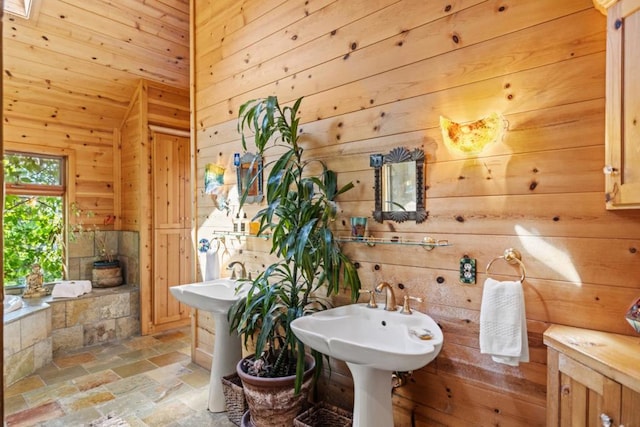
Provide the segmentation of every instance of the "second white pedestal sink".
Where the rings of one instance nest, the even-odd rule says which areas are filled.
[[[428,315],[415,311],[411,314],[406,314],[399,311],[386,311],[382,305],[377,308],[370,308],[365,304],[351,304],[316,313],[296,319],[291,324],[294,333],[304,344],[331,357],[345,361],[352,374],[354,383],[354,412],[353,427],[393,427],[393,419],[391,389],[391,380],[393,371],[409,371],[421,368],[431,362],[440,352],[443,342],[443,334],[434,320]]]
[[[236,333],[229,333],[229,324],[226,317],[229,307],[236,301],[245,296],[250,286],[250,282],[243,282],[224,278],[211,281],[169,287],[172,295],[181,302],[194,308],[212,313],[215,323],[215,333],[210,380],[208,409],[212,412],[222,412],[226,410],[221,378],[235,372],[236,365],[242,357],[241,342]]]

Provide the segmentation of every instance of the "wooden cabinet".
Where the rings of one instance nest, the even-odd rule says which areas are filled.
[[[617,209],[640,208],[640,71],[640,8],[640,0],[593,0],[597,7],[607,14],[606,91],[606,136],[605,177],[606,204],[608,209]]]
[[[153,303],[153,319],[156,326],[178,321],[188,318],[190,309],[179,302],[170,294],[169,287],[193,282],[191,228],[190,165],[190,142],[189,137],[169,134],[159,131],[152,131],[152,160],[153,226],[154,230],[153,245],[153,283],[152,287]]]
[[[548,348],[547,415],[547,427],[576,427],[593,426],[636,427],[640,426],[640,338],[564,326],[553,325],[544,334],[544,341]]]
[[[182,308],[169,291],[169,286],[189,281],[194,270],[194,246],[190,243],[192,222],[191,171],[191,152],[189,138],[189,91],[143,80],[133,95],[125,118],[119,131],[120,139],[115,173],[118,198],[116,199],[118,216],[116,225],[119,229],[138,232],[140,241],[139,259],[140,311],[141,332],[145,335],[159,331],[187,325],[189,310]]]

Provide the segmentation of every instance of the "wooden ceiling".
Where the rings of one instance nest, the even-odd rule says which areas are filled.
[[[5,12],[3,19],[3,77],[4,97],[3,101],[5,126],[25,123],[68,128],[75,127],[93,130],[110,131],[120,126],[132,95],[141,78],[187,89],[189,85],[189,0],[33,0],[30,16],[28,20]]]

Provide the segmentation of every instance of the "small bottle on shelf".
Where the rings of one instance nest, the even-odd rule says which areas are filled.
[[[240,223],[240,231],[241,233],[245,233],[247,231],[248,227],[248,221],[246,212],[244,212],[243,215],[242,219]]]
[[[239,232],[240,217],[238,212],[235,217],[236,218],[232,220],[233,224],[233,232],[235,233]]]

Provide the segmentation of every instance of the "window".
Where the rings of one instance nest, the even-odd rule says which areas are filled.
[[[18,16],[22,18],[29,19],[32,4],[32,0],[4,0],[4,8],[5,12]]]
[[[31,265],[37,263],[41,265],[46,283],[63,277],[65,261],[64,244],[64,158],[52,156],[23,153],[6,152],[4,162],[5,174],[4,235],[4,278],[5,286],[20,285],[31,270]]]

